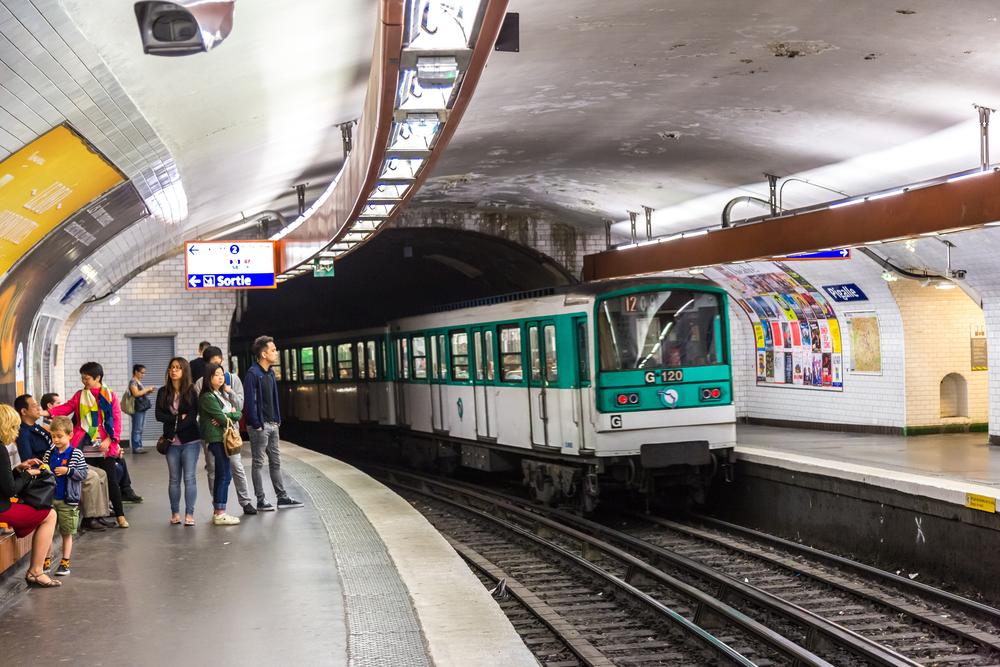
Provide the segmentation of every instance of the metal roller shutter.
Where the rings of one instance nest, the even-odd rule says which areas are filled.
[[[167,367],[170,360],[174,355],[175,345],[175,336],[136,336],[129,338],[129,354],[128,371],[131,377],[131,368],[135,363],[143,364],[146,368],[146,374],[144,378],[144,384],[151,384],[159,387],[163,385]],[[143,445],[150,445],[155,443],[157,438],[162,434],[162,424],[156,421],[152,409],[147,414],[143,429]],[[156,392],[149,394],[151,401],[155,402]]]

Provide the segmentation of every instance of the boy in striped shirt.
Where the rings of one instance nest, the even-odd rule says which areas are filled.
[[[53,418],[50,428],[53,445],[44,455],[43,463],[48,465],[56,477],[56,489],[52,506],[57,515],[57,525],[62,538],[63,549],[61,562],[55,572],[56,577],[70,575],[70,563],[73,545],[73,536],[77,531],[80,521],[79,505],[82,485],[88,474],[88,466],[82,453],[70,444],[73,431],[73,424],[70,418],[62,416]]]

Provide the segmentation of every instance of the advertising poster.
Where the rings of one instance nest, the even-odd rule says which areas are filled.
[[[833,391],[843,391],[844,362],[841,327],[828,297],[782,262],[750,262],[742,264],[718,266],[705,271],[706,276],[727,290],[750,320],[753,328],[756,351],[756,376],[758,385],[780,385],[797,388]]]
[[[875,311],[846,313],[846,320],[850,331],[851,349],[851,360],[848,371],[855,374],[881,374],[881,356],[879,323]]]

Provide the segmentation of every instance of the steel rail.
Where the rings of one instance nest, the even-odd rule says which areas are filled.
[[[732,663],[746,667],[755,667],[755,664],[710,633],[631,584],[604,570],[590,561],[520,526],[471,505],[437,493],[427,488],[427,481],[417,476],[410,475],[421,482],[421,486],[414,486],[396,480],[391,482],[392,486],[410,491],[450,505],[497,525],[554,553],[618,589],[660,615],[686,633]],[[603,545],[597,540],[587,540],[591,545],[652,577],[660,573],[641,561],[609,545]],[[834,667],[811,653],[799,651],[789,657],[800,658],[799,664]],[[566,535],[587,538],[576,531],[560,527],[553,521],[550,527]],[[716,601],[715,610],[724,615],[726,605]],[[743,616],[741,612],[730,608],[732,614],[725,617],[736,622],[732,615]],[[744,616],[745,621],[757,623]],[[765,628],[768,633],[777,634]],[[801,648],[792,644],[797,649]]]
[[[599,550],[611,547],[595,536],[601,535],[645,553],[653,562],[667,562],[716,585],[727,595],[735,595],[764,607],[770,611],[809,630],[808,634],[814,645],[821,638],[875,664],[896,667],[913,667],[916,663],[885,646],[875,642],[803,608],[747,583],[721,573],[688,558],[564,511],[532,505],[530,510],[520,506],[525,500],[496,492],[483,493],[481,489],[472,489],[455,482],[426,477],[409,471],[392,470],[392,474],[409,476],[426,484],[430,484],[475,498],[499,510],[514,514],[532,522],[542,523],[546,528],[564,533],[581,542],[588,542]],[[642,565],[632,575],[646,575],[700,602],[706,598],[717,604],[721,601],[618,549],[614,550]],[[789,644],[799,651],[804,651],[814,658],[820,659],[810,651],[752,619],[744,617],[780,640],[780,644],[771,644],[763,635],[758,638],[786,655]],[[583,531],[570,528],[566,524],[574,524]],[[699,609],[696,618],[708,613]],[[733,611],[742,615],[740,611],[720,602]],[[755,634],[750,626],[745,631]]]
[[[702,515],[695,515],[699,521],[734,533],[738,533],[759,541],[768,543],[803,555],[835,564],[839,567],[852,569],[863,574],[878,578],[905,591],[936,599],[947,604],[960,608],[966,612],[1000,624],[1000,609],[976,601],[881,569],[821,550],[778,537]]]

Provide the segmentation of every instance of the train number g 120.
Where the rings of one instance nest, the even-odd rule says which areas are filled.
[[[657,380],[657,375],[659,375],[660,381],[664,383],[669,383],[682,382],[684,378],[683,370],[677,369],[665,369],[657,372],[651,371],[646,372],[644,377],[646,384],[655,384]]]

